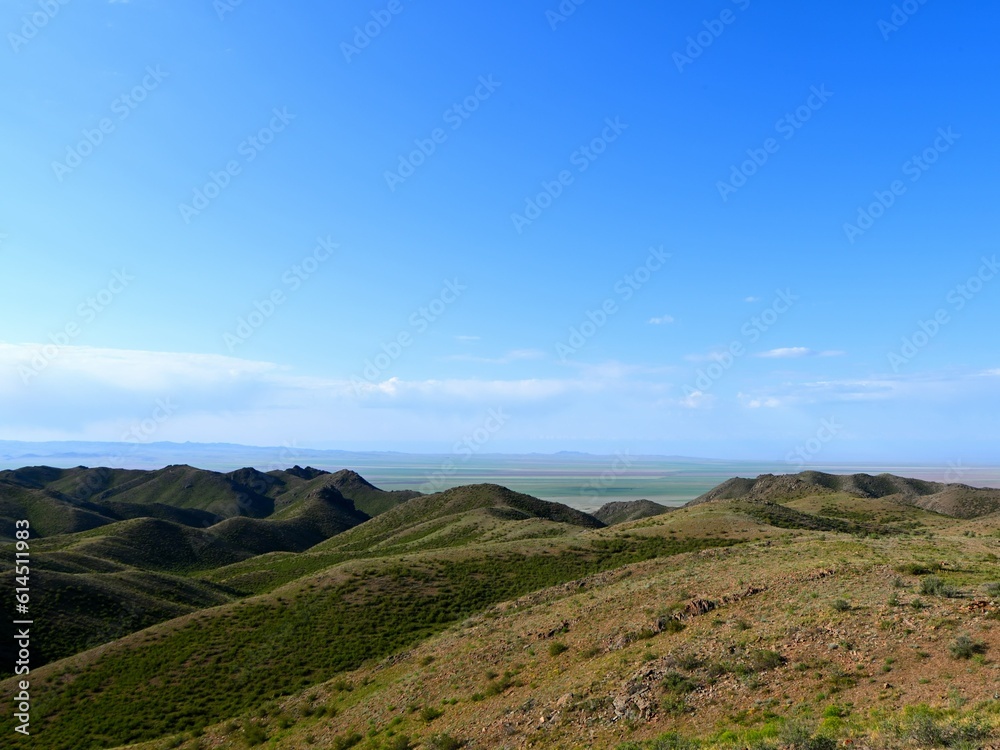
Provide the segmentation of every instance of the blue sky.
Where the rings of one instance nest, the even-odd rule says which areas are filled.
[[[987,2],[778,6],[753,0],[677,3],[519,2],[483,7],[455,2],[339,2],[328,8],[227,0],[172,5],[152,0],[74,2],[7,2],[3,6],[0,240],[0,439],[137,439],[448,452],[479,429],[475,451],[617,451],[774,460],[803,451],[809,463],[846,460],[996,461],[1000,363],[996,342],[1000,281],[997,267],[998,59],[992,50],[1000,9]]]

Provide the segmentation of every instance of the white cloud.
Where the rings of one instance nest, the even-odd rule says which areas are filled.
[[[777,398],[769,396],[765,397],[753,397],[740,392],[737,396],[741,403],[747,408],[753,409],[766,408],[777,408],[783,405],[781,400]]]
[[[777,348],[755,355],[762,358],[796,358],[813,355],[814,353],[811,349],[804,347],[792,347],[788,348]]]
[[[517,361],[542,359],[546,356],[545,352],[535,349],[522,349],[518,350],[513,350],[499,357],[493,358],[462,354],[448,356],[447,359],[455,361],[465,361],[489,364],[509,364]]]
[[[465,342],[472,342],[481,340],[481,337],[476,335],[454,335],[455,340]]]
[[[669,315],[663,315],[665,316],[655,317],[651,318],[648,322],[654,325],[658,325],[671,324],[675,322],[675,318]]]
[[[844,356],[846,352],[838,350],[831,350],[817,351],[807,347],[791,347],[787,348],[779,348],[757,354],[756,356],[762,358],[773,358],[777,359],[786,358],[813,357],[829,357]]]
[[[699,409],[709,407],[714,403],[715,399],[713,395],[704,393],[701,391],[696,390],[691,392],[679,402],[684,407],[690,409]]]
[[[759,297],[753,296],[749,296],[744,299],[744,301],[748,303],[752,303],[759,302],[761,298]]]

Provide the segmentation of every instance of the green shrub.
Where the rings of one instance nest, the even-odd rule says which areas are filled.
[[[356,733],[334,736],[330,746],[332,750],[347,750],[359,744],[363,739],[362,735]]]
[[[679,668],[690,671],[698,668],[702,666],[704,662],[694,654],[683,653],[674,656],[673,661]]]
[[[548,650],[550,656],[555,657],[569,650],[569,647],[563,643],[558,641],[550,644]]]
[[[444,712],[432,706],[425,706],[420,712],[420,718],[425,722],[430,723],[443,715]]]
[[[837,599],[832,602],[831,606],[835,611],[840,612],[849,612],[852,608],[849,602],[843,599]]]
[[[958,659],[970,659],[973,655],[986,653],[987,647],[983,641],[976,641],[966,635],[960,635],[949,647],[949,651],[952,657]]]
[[[941,570],[940,564],[936,563],[927,564],[914,562],[900,565],[895,568],[897,572],[912,575],[926,575]]]
[[[244,740],[248,746],[252,747],[264,743],[268,738],[267,734],[261,726],[255,724],[251,724],[244,728],[243,733]]]
[[[959,596],[960,592],[957,588],[947,583],[939,577],[934,575],[930,575],[922,579],[921,583],[920,592],[923,595],[932,595],[950,598],[955,598]]]
[[[650,741],[647,746],[649,750],[696,750],[697,744],[684,738],[676,732],[668,732]]]
[[[759,649],[753,651],[748,654],[748,665],[751,670],[755,672],[764,671],[777,668],[784,664],[786,660],[781,654],[770,650]]]
[[[464,743],[448,734],[442,733],[432,735],[424,740],[424,747],[428,750],[458,750]]]
[[[690,678],[676,671],[671,671],[666,674],[663,679],[661,684],[667,692],[680,695],[692,692],[697,689],[698,685]]]

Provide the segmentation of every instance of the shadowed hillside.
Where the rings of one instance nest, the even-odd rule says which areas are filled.
[[[824,493],[844,493],[863,498],[883,498],[958,518],[974,518],[1000,512],[1000,489],[976,488],[961,484],[947,484],[900,477],[891,474],[869,475],[865,474],[837,475],[808,471],[793,475],[762,475],[754,479],[734,478],[691,501],[688,506],[716,500],[741,499],[752,501],[773,501]]]
[[[633,501],[607,503],[591,515],[607,525],[612,525],[654,516],[669,512],[672,508],[644,499]]]

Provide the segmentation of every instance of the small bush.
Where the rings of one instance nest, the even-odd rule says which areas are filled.
[[[341,735],[334,737],[330,746],[334,750],[347,750],[360,743],[363,739],[362,735],[355,733],[350,733],[352,734]]]
[[[683,696],[674,694],[668,694],[663,697],[660,705],[661,709],[665,714],[672,715],[677,715],[682,714],[687,711],[688,707]]]
[[[754,672],[764,671],[777,668],[784,664],[786,660],[782,655],[774,651],[759,649],[748,653],[748,665]]]
[[[958,659],[968,659],[977,654],[982,654],[986,652],[987,648],[986,644],[981,641],[976,641],[966,635],[961,635],[949,646],[949,651],[952,657]]]
[[[244,740],[248,746],[252,747],[264,743],[268,738],[267,734],[261,726],[254,724],[250,724],[243,730]]]
[[[995,597],[1000,595],[1000,583],[995,582],[985,584],[984,588],[987,594]]]
[[[428,750],[457,750],[462,747],[463,742],[445,733],[431,735],[424,742],[424,747]]]
[[[548,651],[550,656],[555,657],[569,650],[569,647],[563,643],[558,641],[550,644]]]
[[[840,612],[849,612],[852,608],[849,602],[843,599],[837,599],[832,602],[831,606],[835,611]]]
[[[690,671],[698,668],[702,666],[704,662],[694,654],[683,653],[674,656],[672,660],[679,668]]]
[[[698,746],[693,742],[684,738],[675,732],[669,732],[658,737],[650,741],[648,745],[648,750],[694,750]]]
[[[685,694],[693,691],[697,689],[697,684],[690,678],[676,671],[671,671],[666,674],[663,679],[662,684],[665,690],[670,693],[677,694]]]
[[[669,619],[663,625],[662,632],[669,633],[677,633],[682,631],[687,627],[684,623],[678,620]]]
[[[425,706],[420,712],[420,718],[425,722],[430,723],[443,715],[444,712],[432,706]]]
[[[931,564],[917,563],[908,563],[900,565],[895,568],[898,572],[911,575],[926,575],[941,570],[940,564],[935,563]]]
[[[921,583],[920,592],[923,595],[931,595],[949,598],[957,598],[960,594],[959,590],[939,577],[934,575],[930,575],[922,579]]]

